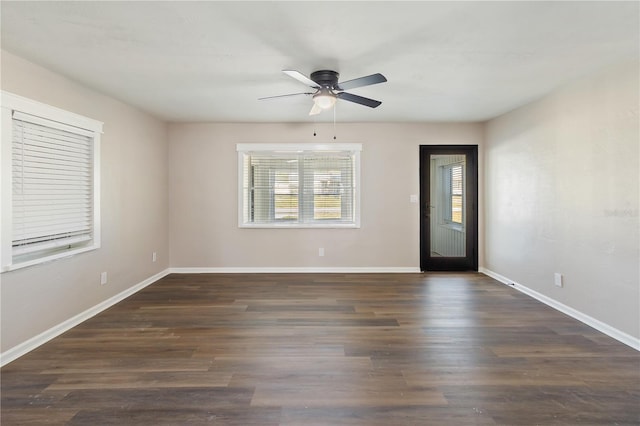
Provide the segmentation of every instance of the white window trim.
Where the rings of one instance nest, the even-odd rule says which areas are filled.
[[[0,136],[0,163],[1,167],[0,178],[0,230],[0,272],[6,272],[70,256],[99,248],[101,239],[100,226],[100,137],[103,132],[103,123],[99,121],[7,92],[1,91],[0,117],[2,128]],[[60,128],[66,127],[83,134],[89,133],[93,139],[93,222],[94,226],[92,244],[74,249],[61,252],[14,264],[12,258],[12,179],[11,174],[12,170],[11,145],[13,127],[12,123],[14,111],[31,115],[59,123]]]
[[[361,218],[361,187],[360,164],[360,154],[362,150],[362,144],[356,143],[319,144],[297,143],[285,143],[277,144],[255,143],[240,143],[236,145],[238,161],[238,175],[237,179],[238,185],[238,205],[237,209],[238,215],[238,228],[262,228],[275,229],[279,228],[288,229],[295,228],[299,229],[306,228],[318,228],[329,229],[333,228],[348,229],[360,228]],[[326,152],[349,151],[354,152],[357,158],[355,164],[355,168],[354,172],[356,181],[356,188],[354,200],[354,223],[244,223],[243,216],[243,190],[241,182],[243,181],[243,154],[249,151],[280,151],[284,153],[301,153],[307,151],[322,151]]]

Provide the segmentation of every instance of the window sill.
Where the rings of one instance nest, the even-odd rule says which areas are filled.
[[[2,268],[0,272],[2,273],[9,272],[27,267],[33,266],[50,262],[56,260],[68,257],[71,257],[78,254],[98,249],[101,246],[97,245],[92,245],[62,252],[60,252],[46,256],[37,258],[30,260],[26,260],[16,263],[4,266]]]
[[[320,224],[312,223],[280,223],[276,224],[270,223],[265,223],[263,224],[239,224],[239,228],[249,229],[253,228],[258,229],[356,229],[360,228],[360,225],[351,223],[347,224],[333,223]]]

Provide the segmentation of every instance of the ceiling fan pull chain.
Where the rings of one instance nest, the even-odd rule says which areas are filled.
[[[314,115],[313,118],[313,135],[315,138],[317,134],[316,130],[318,122],[317,121],[317,116]]]

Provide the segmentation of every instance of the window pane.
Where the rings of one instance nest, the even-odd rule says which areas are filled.
[[[342,219],[341,175],[340,170],[314,171],[314,219],[318,220],[327,219]]]
[[[466,236],[464,222],[465,218],[464,211],[465,198],[464,191],[465,156],[454,154],[430,154],[430,178],[429,196],[430,204],[429,208],[430,216],[429,222],[430,240],[430,257],[456,257],[465,256],[466,250]]]
[[[451,220],[452,222],[462,224],[462,195],[453,195],[451,199],[451,207],[452,215]]]
[[[297,220],[299,216],[298,209],[298,173],[289,171],[276,171],[274,182],[274,218],[277,220]]]

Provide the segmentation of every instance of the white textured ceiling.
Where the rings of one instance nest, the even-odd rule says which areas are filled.
[[[338,101],[337,121],[484,121],[530,102],[578,78],[618,62],[639,59],[639,2],[204,2],[97,2],[13,2],[1,1],[1,48],[170,121],[290,122],[314,120],[307,115],[313,101],[305,96],[258,102],[258,97],[308,91],[305,86],[280,72],[284,69],[295,69],[307,75],[320,68],[340,71],[342,81],[378,72],[386,75],[388,83],[354,89],[350,92],[383,101],[380,107],[372,109],[344,101]],[[315,120],[332,121],[333,113],[325,112]]]

